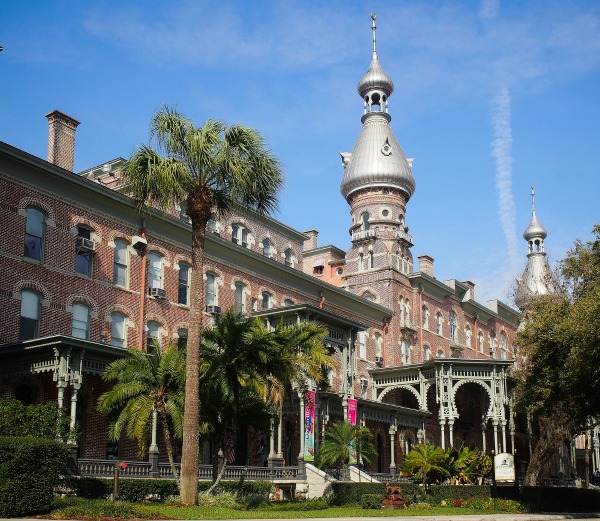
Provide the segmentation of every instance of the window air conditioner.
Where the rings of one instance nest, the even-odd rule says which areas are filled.
[[[77,251],[94,252],[96,244],[93,240],[84,237],[78,236],[76,239],[76,247]]]
[[[165,290],[161,288],[150,288],[150,293],[149,291],[150,296],[154,297],[158,299],[165,299],[166,301],[166,290]]]
[[[219,306],[211,305],[207,305],[206,308],[206,312],[210,314],[217,315],[218,315],[221,313],[221,309]]]

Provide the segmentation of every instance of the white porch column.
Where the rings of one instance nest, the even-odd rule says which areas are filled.
[[[71,397],[70,420],[70,431],[73,432],[75,428],[76,420],[77,403],[78,393],[78,389],[73,387]]]
[[[444,451],[446,447],[445,444],[445,425],[446,421],[445,419],[441,419],[440,421],[441,435],[441,446]]]
[[[593,431],[593,468],[594,472],[600,470],[600,427],[596,426]]]
[[[481,426],[482,436],[482,448],[483,452],[487,453],[487,445],[486,434],[487,424],[486,422],[482,422]]]
[[[269,440],[270,444],[269,449],[269,458],[274,458],[276,454],[275,453],[275,423],[273,415],[270,420],[270,435]]]
[[[305,439],[304,427],[305,419],[305,407],[304,396],[299,392],[300,400],[300,425],[300,448],[298,456],[299,461],[303,460],[304,453]]]
[[[152,414],[152,425],[151,440],[151,444],[149,448],[149,452],[158,452],[157,437],[157,429],[158,413],[156,409],[153,409]]]
[[[507,449],[506,427],[506,420],[501,421],[502,441],[502,451],[504,452],[508,452]]]
[[[493,427],[494,439],[494,448],[495,454],[499,454],[498,437],[498,429],[499,423],[497,419],[492,420]]]
[[[279,458],[283,458],[282,447],[282,441],[283,419],[283,411],[281,411],[280,414],[278,421],[277,443],[277,457]]]
[[[391,455],[390,466],[390,472],[394,477],[396,473],[395,454],[395,439],[396,429],[393,425],[389,430],[390,438],[390,451]]]
[[[453,447],[453,433],[454,421],[456,421],[452,418],[448,420],[449,440],[449,446],[452,447]]]

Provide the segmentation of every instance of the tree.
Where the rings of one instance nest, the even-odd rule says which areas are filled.
[[[566,291],[565,296],[539,296],[531,299],[519,332],[517,344],[526,361],[517,373],[518,383],[516,388],[517,406],[537,419],[540,424],[540,436],[528,468],[525,480],[525,485],[535,485],[541,473],[547,472],[548,462],[557,451],[564,448],[576,434],[599,422],[600,397],[600,225],[595,225],[594,230],[595,240],[585,243],[577,240],[574,247],[560,265]]]
[[[220,449],[226,455],[236,443],[239,426],[243,424],[266,428],[265,419],[273,412],[270,407],[276,405],[281,406],[284,389],[292,385],[299,387],[305,376],[320,380],[321,374],[320,367],[331,365],[323,341],[328,331],[324,327],[314,322],[286,325],[280,322],[273,330],[257,318],[249,318],[230,309],[216,318],[213,327],[204,331],[202,349],[202,364],[201,371],[202,395],[206,397],[201,408],[202,430],[212,435],[215,456]]]
[[[473,483],[477,481],[482,481],[485,476],[491,471],[491,458],[481,451],[477,449],[470,449],[464,445],[457,449],[453,447],[448,447],[445,452],[446,461],[444,465],[449,471],[452,484],[469,483]]]
[[[190,309],[187,348],[185,407],[181,474],[182,478],[181,497],[182,503],[189,505],[197,504],[197,480],[199,441],[199,360],[204,306],[203,255],[207,222],[211,219],[211,213],[223,214],[240,205],[262,214],[270,213],[277,205],[276,195],[282,184],[282,175],[278,162],[266,148],[262,137],[255,131],[239,125],[227,126],[219,121],[208,120],[200,128],[175,110],[165,107],[155,114],[151,123],[151,138],[156,148],[145,144],[135,150],[123,169],[123,175],[132,196],[141,210],[151,206],[167,210],[184,200],[192,231],[192,271],[190,293]]]
[[[343,420],[339,420],[329,425],[325,428],[324,439],[319,447],[317,456],[318,466],[321,468],[326,468],[342,463],[343,467],[343,474],[345,479],[349,479],[348,472],[348,466],[350,461],[351,455],[362,459],[365,463],[369,463],[377,456],[377,452],[373,443],[373,436],[370,430],[366,427],[358,425],[353,425]],[[351,454],[352,450],[355,454]]]
[[[118,412],[117,418],[110,426],[109,436],[116,441],[120,438],[124,428],[128,436],[137,440],[141,455],[146,455],[153,428],[153,416],[156,414],[161,426],[172,471],[175,479],[179,482],[173,456],[173,438],[182,438],[185,377],[185,354],[175,345],[169,345],[163,354],[158,348],[152,353],[129,350],[127,356],[111,363],[102,377],[106,382],[116,382],[110,390],[100,396],[97,409],[102,413]]]
[[[442,448],[429,444],[418,444],[405,456],[403,470],[417,479],[421,479],[423,486],[423,494],[427,494],[427,484],[430,479],[448,477],[450,473],[446,465],[446,454]]]

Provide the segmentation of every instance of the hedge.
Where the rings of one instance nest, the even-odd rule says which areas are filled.
[[[64,472],[70,459],[70,451],[68,446],[62,443],[40,438],[0,437],[0,517],[12,517],[49,511],[54,498],[54,487],[58,482],[60,473]]]
[[[175,480],[155,479],[119,478],[118,500],[142,503],[148,497],[158,501],[163,501],[173,496],[180,496]],[[89,499],[104,499],[109,498],[113,490],[113,479],[85,477],[67,479],[65,485],[79,497]],[[241,483],[237,481],[221,481],[217,488],[217,493],[226,491],[236,493],[241,496],[254,495],[261,495],[267,498],[272,486],[270,482],[260,481],[245,481]],[[200,481],[198,485],[198,492],[206,491],[212,486],[212,482]]]
[[[570,487],[522,487],[521,492],[521,501],[526,504],[533,510],[539,512],[598,512],[600,509],[600,491],[594,490],[588,490]]]
[[[381,509],[382,505],[382,500],[380,494],[363,494],[361,498],[360,502],[362,509]]]
[[[334,504],[339,506],[351,504],[359,505],[364,494],[376,494],[383,500],[386,496],[386,485],[383,483],[376,483],[336,482],[332,482],[333,500]]]

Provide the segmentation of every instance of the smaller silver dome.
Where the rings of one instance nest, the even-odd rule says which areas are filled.
[[[372,60],[368,69],[359,82],[357,88],[359,94],[363,100],[369,92],[375,90],[380,90],[388,97],[391,95],[394,89],[394,85],[392,80],[383,69],[378,60],[376,51],[375,53],[374,51]]]
[[[523,234],[523,238],[527,241],[537,238],[545,239],[547,236],[547,231],[545,227],[540,223],[534,209],[530,223],[526,229]]]

